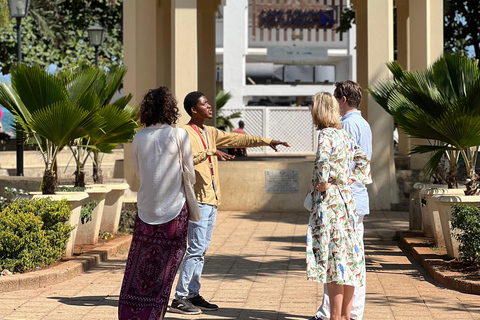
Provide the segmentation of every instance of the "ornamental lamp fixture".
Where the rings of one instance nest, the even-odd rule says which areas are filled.
[[[97,23],[95,23],[95,24],[87,29],[88,34],[90,43],[91,46],[95,47],[102,46],[104,41],[105,33],[105,28],[104,28]]]
[[[95,49],[95,65],[98,66],[98,47],[103,45],[104,40],[105,36],[105,31],[106,29],[101,26],[97,23],[95,23],[95,24],[87,29],[90,45],[94,47]]]
[[[8,0],[9,11],[10,13],[10,18],[25,18],[28,14],[29,9],[30,5],[30,0]]]

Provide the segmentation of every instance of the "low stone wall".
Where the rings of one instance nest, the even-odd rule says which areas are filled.
[[[8,176],[0,177],[0,196],[3,196],[4,194],[5,187],[12,188],[21,189],[27,192],[31,192],[42,191],[40,190],[42,178],[32,177]],[[74,182],[73,179],[63,180],[60,179],[58,182],[59,185],[73,185]],[[125,179],[117,179],[111,178],[104,181],[106,183],[123,183]]]
[[[17,190],[21,189],[27,192],[34,192],[40,190],[41,182],[42,178],[31,177],[9,176],[0,177],[0,195],[3,196],[5,188],[16,188]]]
[[[314,158],[286,159],[271,157],[257,160],[253,157],[247,161],[233,161],[219,162],[219,171],[221,190],[221,203],[218,210],[244,211],[253,212],[259,211],[290,212],[304,211],[308,214],[303,205],[306,193],[310,190]],[[266,170],[298,170],[298,192],[292,193],[266,193]]]
[[[23,152],[24,160],[24,177],[33,177],[41,179],[43,177],[45,166],[42,156],[38,151],[29,150]],[[123,164],[124,153],[122,149],[114,149],[112,153],[103,155],[102,168],[104,179],[115,178],[123,178],[123,168],[122,171],[122,175],[119,176],[120,169],[116,167]],[[57,158],[57,174],[59,179],[74,179],[75,162],[69,149],[64,148],[59,154]],[[0,151],[0,176],[16,176],[16,151]],[[91,159],[88,159],[85,165],[85,178],[87,182],[93,182],[92,176],[93,172],[93,168]]]

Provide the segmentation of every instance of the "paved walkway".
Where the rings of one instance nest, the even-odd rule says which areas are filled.
[[[307,319],[316,311],[321,300],[323,285],[306,281],[305,273],[305,234],[308,217],[306,213],[256,213],[220,212],[205,267],[201,293],[204,297],[221,306],[218,311],[205,313],[199,316],[183,316],[167,312],[166,319]],[[407,213],[385,212],[375,212],[365,219],[365,239],[367,259],[367,304],[364,320],[453,319],[480,319],[480,299],[478,295],[465,294],[438,286],[399,246],[399,242],[392,240],[396,230],[408,229]],[[113,258],[71,280],[41,289],[0,293],[0,319],[30,320],[41,319],[57,320],[62,319],[74,320],[79,319],[100,320],[117,319],[118,298],[127,252],[122,251]]]

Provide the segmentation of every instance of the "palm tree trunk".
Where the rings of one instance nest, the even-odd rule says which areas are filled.
[[[95,184],[102,184],[103,182],[103,177],[102,170],[100,166],[101,165],[99,157],[99,152],[93,152],[93,179]]]
[[[466,186],[465,195],[477,195],[479,192],[479,177],[476,173],[474,167],[470,169],[470,173],[467,179],[465,186]]]
[[[458,167],[456,163],[451,161],[450,163],[450,167],[447,173],[446,180],[448,188],[449,189],[456,189],[459,187],[458,180]]]
[[[77,187],[85,187],[85,172],[83,164],[77,164],[77,169],[75,172],[75,182],[74,186]]]
[[[57,179],[56,172],[52,166],[51,162],[49,162],[44,173],[42,184],[42,194],[55,194],[55,193],[57,186]]]

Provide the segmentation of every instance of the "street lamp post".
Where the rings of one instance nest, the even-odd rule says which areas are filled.
[[[95,66],[99,67],[98,66],[98,48],[103,45],[105,34],[105,28],[104,28],[97,23],[95,23],[95,24],[87,29],[90,45],[94,47],[95,51]],[[96,176],[97,178],[98,169],[97,164],[94,160],[93,163],[93,171],[94,179],[95,183],[97,183]]]
[[[9,11],[10,13],[10,18],[16,18],[17,26],[17,59],[19,63],[22,61],[21,42],[21,19],[26,17],[28,14],[30,4],[30,0],[8,0]],[[16,126],[16,137],[17,141],[16,152],[16,160],[17,176],[24,176],[24,168],[23,145],[23,136],[24,132],[19,123],[17,121]]]
[[[88,34],[90,43],[90,45],[94,47],[95,49],[95,65],[98,66],[98,48],[103,45],[105,34],[105,28],[104,28],[97,23],[95,23],[95,24],[87,29]]]

